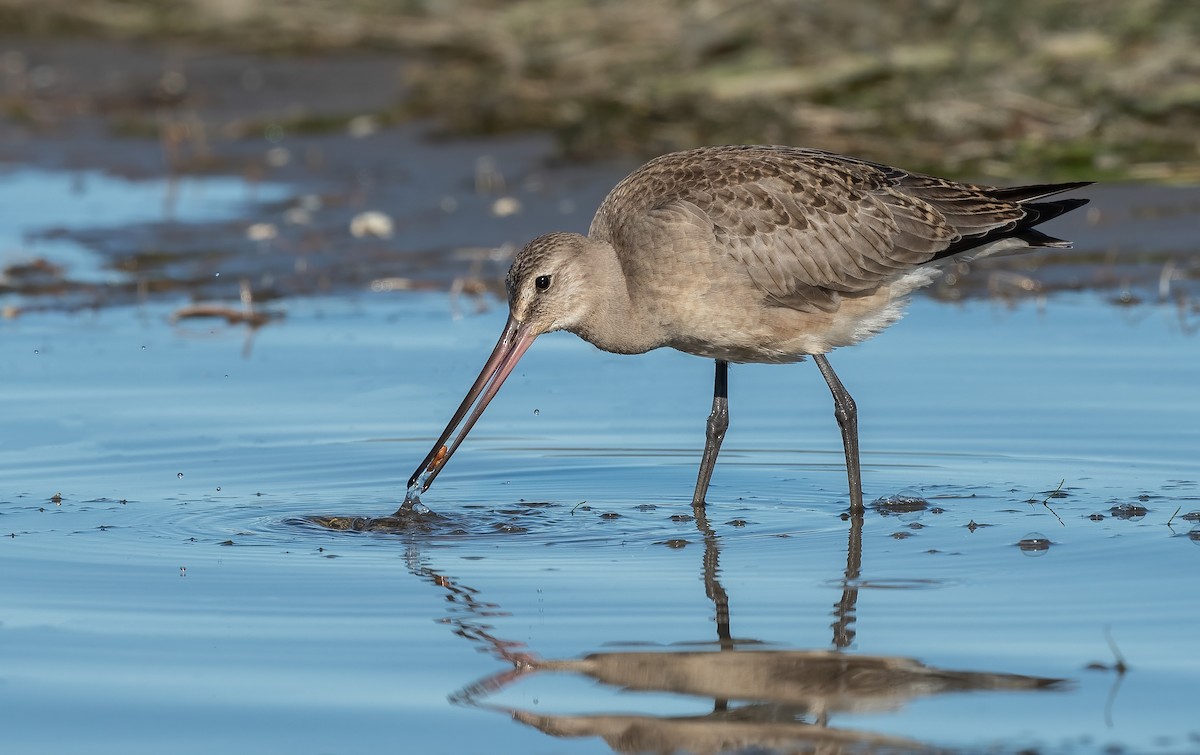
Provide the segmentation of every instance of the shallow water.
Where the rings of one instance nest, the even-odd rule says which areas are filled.
[[[826,752],[1197,752],[1196,530],[1200,499],[1198,366],[1200,195],[1194,187],[1090,186],[1091,205],[1047,227],[1077,248],[986,262],[943,278],[928,297],[916,300],[910,317],[873,342],[831,357],[860,404],[868,510],[863,521],[847,521],[842,452],[827,388],[812,365],[733,368],[732,425],[702,520],[689,504],[711,393],[711,364],[676,354],[612,357],[562,334],[539,341],[424,500],[436,513],[392,517],[410,474],[468,387],[504,321],[500,309],[453,319],[477,302],[404,288],[495,290],[512,247],[547,229],[585,230],[593,207],[633,164],[562,165],[547,134],[425,141],[422,124],[387,125],[407,77],[392,54],[232,56],[217,49],[9,38],[8,116],[1,123],[0,205],[0,752],[555,752],[661,751]],[[200,298],[245,315],[244,293],[273,318],[257,329],[174,315]],[[366,210],[389,214],[395,234],[352,236],[353,219]],[[24,64],[52,86],[22,90]],[[162,99],[159,84],[186,82],[185,97]],[[1017,296],[1015,309],[986,299]]]
[[[1200,359],[1191,300],[1113,307],[1110,292],[1062,293],[1014,305],[979,300],[953,305],[918,297],[904,321],[870,343],[831,358],[859,404],[867,517],[847,521],[843,456],[827,388],[812,365],[732,368],[730,428],[702,519],[689,504],[711,394],[712,364],[669,351],[619,358],[561,333],[540,339],[423,500],[435,513],[394,517],[407,479],[468,388],[505,321],[501,307],[456,319],[461,303],[441,293],[337,293],[298,299],[281,283],[280,318],[254,330],[215,319],[176,320],[180,287],[103,308],[87,289],[78,300],[13,287],[0,302],[16,314],[0,321],[0,697],[5,752],[591,752],[651,750],[905,752],[913,751],[1186,752],[1200,749],[1191,703],[1200,689],[1194,590],[1200,549]],[[278,222],[291,189],[224,178],[138,183],[94,173],[60,174],[19,169],[0,175],[3,264],[41,255],[72,281],[121,288],[135,275],[118,264],[127,252],[174,255],[162,281],[207,294],[224,290],[201,282],[291,266],[297,246],[192,262],[264,218]],[[1112,194],[1082,253],[1113,239],[1126,259],[1156,251],[1134,280],[1157,282],[1165,259],[1181,259],[1174,291],[1191,285],[1186,247],[1196,210],[1171,214],[1163,235],[1129,248],[1131,218]],[[529,190],[514,235],[576,216]],[[585,207],[613,177],[577,173],[566,191]],[[1114,276],[1067,260],[1054,277],[1069,286]],[[438,218],[430,237],[483,232],[459,217]],[[333,235],[312,265],[347,263]],[[77,245],[80,237],[104,241],[101,257]]]
[[[783,750],[835,740],[848,751],[948,749],[1180,752],[1200,747],[1190,702],[1200,689],[1193,593],[1200,550],[1198,444],[1200,351],[1165,308],[1117,309],[1088,294],[1055,296],[1045,309],[916,301],[906,321],[864,347],[834,356],[860,406],[867,497],[921,496],[928,506],[872,506],[859,533],[843,519],[845,474],[827,389],[812,366],[733,368],[730,433],[711,487],[708,530],[691,518],[690,494],[710,396],[710,364],[666,351],[633,358],[606,355],[567,335],[546,336],[535,346],[424,500],[437,513],[388,532],[329,531],[305,517],[380,517],[397,508],[406,478],[460,399],[504,322],[500,309],[454,321],[445,295],[362,294],[288,301],[286,319],[255,332],[203,322],[172,327],[166,304],[21,318],[3,323],[5,439],[0,455],[0,702],[12,751],[606,752],[639,748],[656,737],[698,749],[716,735]],[[748,688],[721,689],[739,675],[708,662],[687,681],[660,656],[642,655],[637,677],[604,684],[577,667],[543,665],[596,653],[618,667],[634,652],[744,653]],[[792,689],[777,690],[765,677],[838,646],[854,659],[900,666],[873,691],[849,683],[875,673],[847,671],[824,685],[803,665]],[[1013,679],[940,671],[1037,676],[1043,689],[997,689]],[[1026,552],[1016,544],[1038,532],[1052,545]],[[1125,503],[1145,507],[1128,519],[1112,513]],[[934,684],[902,658],[938,672]],[[1108,635],[1129,668],[1120,676]]]
[[[122,280],[121,272],[101,263],[97,255],[64,236],[77,227],[96,231],[158,223],[195,223],[222,219],[235,214],[249,202],[277,201],[286,196],[284,187],[223,176],[178,176],[167,178],[130,180],[95,170],[60,172],[0,164],[0,253],[0,263],[17,265],[33,255],[70,273],[72,282],[100,284]],[[69,217],[70,226],[63,225]]]

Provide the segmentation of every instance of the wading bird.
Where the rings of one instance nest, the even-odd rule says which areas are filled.
[[[907,294],[935,278],[942,263],[1037,247],[1069,247],[1071,243],[1042,234],[1034,227],[1086,203],[1088,199],[1046,199],[1089,184],[1069,183],[1002,188],[956,182],[818,150],[778,146],[720,146],[666,154],[635,170],[609,193],[594,216],[588,235],[552,232],[530,241],[515,257],[506,279],[510,315],[498,343],[457,411],[410,480],[404,508],[411,507],[448,461],[536,336],[564,329],[609,352],[634,355],[665,346],[716,361],[714,396],[693,502],[701,507],[728,423],[727,374],[729,363],[792,363],[811,356],[830,387],[844,446],[852,512],[863,510],[856,405],[825,356],[832,349],[856,344],[900,319]]]

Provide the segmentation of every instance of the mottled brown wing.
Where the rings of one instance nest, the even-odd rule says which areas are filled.
[[[649,163],[616,188],[599,213],[620,207],[625,217],[604,218],[601,223],[619,235],[636,230],[637,221],[627,214],[632,209],[644,222],[658,226],[653,235],[661,240],[672,224],[707,225],[716,251],[739,263],[756,286],[778,304],[801,309],[835,309],[841,295],[864,293],[932,259],[965,236],[979,236],[982,243],[994,231],[1013,228],[1025,213],[1016,202],[997,200],[983,193],[989,189],[919,175],[814,150],[790,148],[739,147],[706,149],[669,155]],[[641,208],[630,207],[635,196]]]

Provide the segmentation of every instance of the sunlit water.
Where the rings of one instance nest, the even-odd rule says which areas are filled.
[[[423,500],[436,514],[410,516],[391,531],[338,531],[316,524],[391,514],[403,498],[405,482],[465,392],[504,323],[501,309],[455,321],[443,295],[366,294],[287,302],[287,319],[253,333],[206,322],[170,325],[168,305],[31,316],[0,324],[4,430],[0,461],[0,693],[6,752],[603,752],[624,747],[608,727],[698,726],[709,716],[756,720],[758,743],[778,747],[765,726],[783,724],[798,742],[827,726],[875,749],[947,748],[1091,752],[1113,744],[1134,752],[1187,752],[1200,748],[1192,704],[1200,690],[1195,589],[1200,552],[1194,513],[1200,510],[1200,351],[1166,308],[1119,309],[1083,293],[1011,309],[982,302],[956,308],[918,298],[905,322],[863,347],[833,355],[859,406],[867,497],[923,496],[928,506],[870,508],[857,546],[849,537],[840,441],[827,389],[813,366],[733,367],[730,430],[711,489],[708,536],[691,516],[690,497],[711,394],[711,364],[665,351],[634,358],[604,354],[568,335],[546,336],[536,345]],[[1061,679],[1040,690],[919,691],[897,687],[881,700],[812,706],[735,698],[717,715],[713,697],[671,687],[625,692],[576,671],[539,668],[538,662],[636,650],[718,651],[727,627],[726,652],[831,650],[915,660],[931,669]],[[1021,550],[1025,538],[1050,540],[1048,550]],[[1126,519],[1112,513],[1122,503],[1142,506]],[[1108,635],[1129,668],[1119,676]]]
[[[93,170],[58,172],[0,165],[0,265],[25,262],[36,256],[70,271],[72,280],[89,283],[106,283],[121,279],[120,273],[99,264],[98,257],[70,240],[61,238],[59,232],[71,228],[108,229],[130,224],[165,222],[191,223],[227,217],[250,201],[276,201],[286,195],[282,186],[222,176],[165,178],[130,180]]]

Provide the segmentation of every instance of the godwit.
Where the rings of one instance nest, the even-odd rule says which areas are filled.
[[[721,146],[673,153],[654,159],[625,178],[610,192],[595,214],[588,235],[552,233],[535,238],[516,255],[506,280],[511,315],[495,348],[457,411],[409,482],[404,508],[412,506],[448,461],[529,346],[539,334],[566,329],[609,353],[636,354],[665,346],[716,360],[714,398],[692,503],[702,505],[728,422],[727,375],[729,362],[791,363],[810,355],[830,387],[844,446],[852,512],[863,510],[856,405],[825,356],[831,349],[856,344],[899,319],[907,294],[936,277],[940,263],[1006,250],[1071,246],[1033,228],[1086,203],[1087,199],[1041,200],[1089,184],[1082,182],[1002,188],[960,183],[818,150],[777,146]]]

